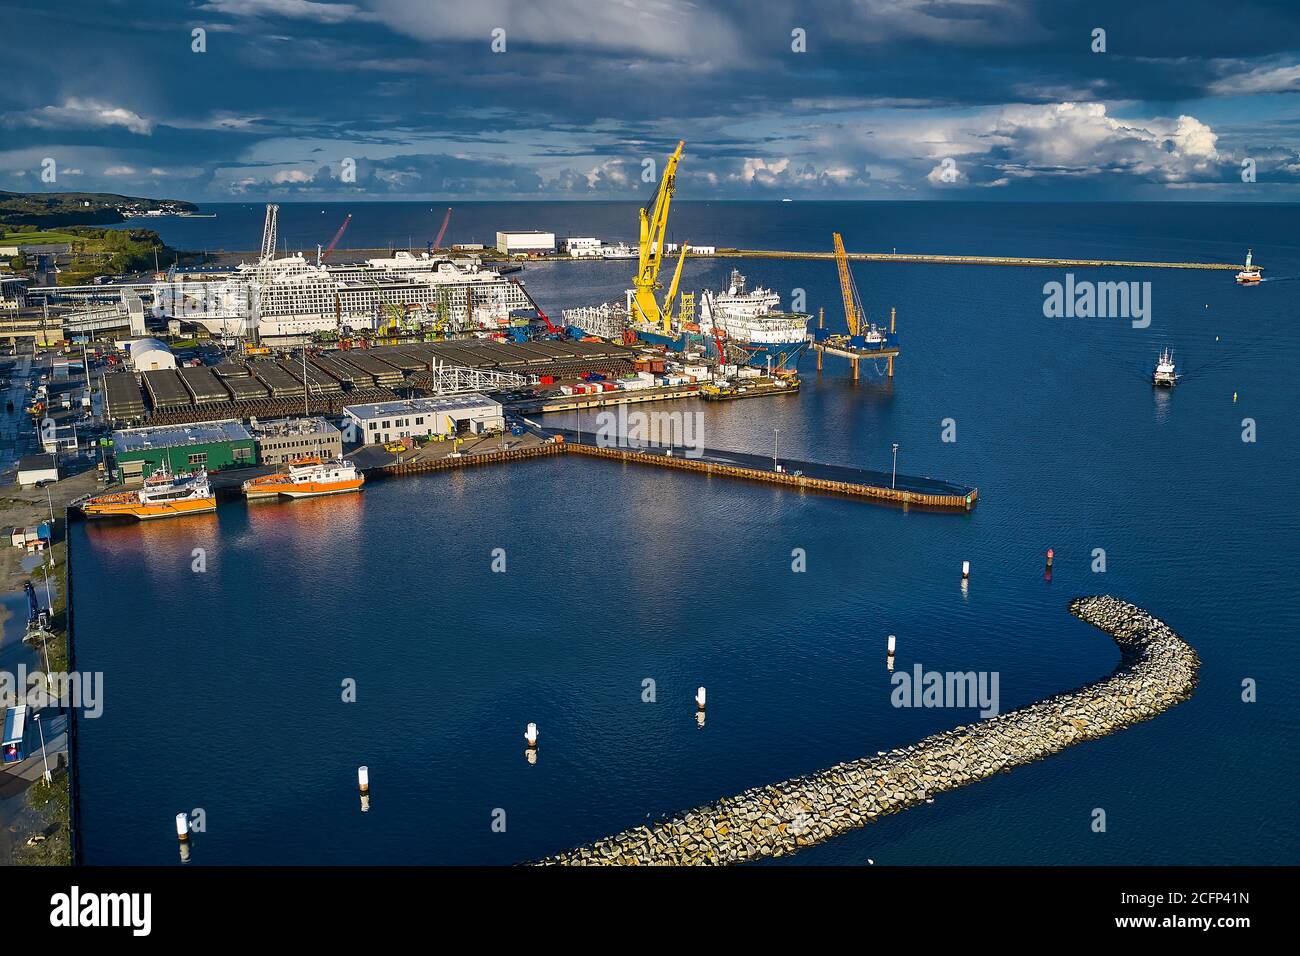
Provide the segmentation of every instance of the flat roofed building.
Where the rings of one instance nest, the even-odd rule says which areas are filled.
[[[505,427],[502,404],[477,393],[461,395],[433,398],[421,398],[344,407],[344,413],[357,430],[357,438],[366,443],[384,443],[407,437],[420,437],[432,434],[480,433]]]
[[[142,479],[161,469],[177,474],[201,470],[218,471],[224,468],[249,466],[257,463],[256,440],[240,421],[234,419],[187,425],[146,427],[114,431],[112,441],[117,467],[122,480]]]
[[[20,487],[25,488],[33,487],[39,482],[59,480],[59,473],[55,456],[51,454],[38,454],[24,457],[19,461],[17,479]]]
[[[339,429],[322,417],[264,420],[251,419],[248,426],[257,443],[259,463],[270,465],[280,465],[305,455],[319,455],[325,458],[337,458],[342,456],[342,435]]]
[[[505,255],[521,253],[554,252],[556,247],[555,233],[531,230],[529,231],[497,231],[496,236],[496,247],[499,252]]]

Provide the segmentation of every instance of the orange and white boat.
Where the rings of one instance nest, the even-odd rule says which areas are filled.
[[[1254,266],[1252,262],[1253,256],[1253,250],[1248,250],[1245,263],[1245,268],[1236,275],[1236,283],[1246,285],[1262,282],[1262,276],[1258,268]]]
[[[163,473],[156,473],[147,478],[141,489],[86,496],[73,502],[88,518],[117,517],[131,517],[144,520],[210,512],[215,512],[217,504],[215,495],[211,489],[205,470],[190,474],[174,475]]]
[[[364,476],[351,461],[336,459],[327,460],[317,456],[305,456],[290,462],[287,470],[245,481],[242,486],[245,496],[250,499],[279,497],[304,498],[360,491],[364,483]]]

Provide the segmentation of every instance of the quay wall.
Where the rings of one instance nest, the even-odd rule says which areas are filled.
[[[968,495],[949,495],[929,494],[788,473],[780,473],[684,457],[679,455],[653,454],[620,448],[608,448],[567,442],[547,443],[519,448],[395,464],[369,469],[367,473],[376,477],[399,476],[571,453],[620,461],[760,482],[904,505],[945,510],[970,510],[978,497],[978,489],[972,489]]]
[[[1200,662],[1195,650],[1168,626],[1142,609],[1108,595],[1077,598],[1070,605],[1070,613],[1110,635],[1121,649],[1121,662],[1110,677],[994,718],[933,735],[918,743],[772,785],[751,789],[651,826],[641,826],[543,860],[538,865],[721,865],[784,856],[930,799],[934,795],[978,781],[1154,717],[1192,696]]]
[[[969,495],[951,495],[929,494],[862,484],[749,468],[675,455],[653,454],[626,449],[569,444],[570,452],[584,455],[748,480],[915,506],[946,509],[971,510],[978,496],[978,489],[972,489]]]

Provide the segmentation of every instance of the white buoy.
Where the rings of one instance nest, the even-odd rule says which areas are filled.
[[[369,789],[368,766],[359,766],[357,772],[358,784],[360,793],[368,793]]]
[[[701,686],[696,691],[695,700],[698,710],[702,711],[706,709],[706,691],[705,687]]]
[[[962,578],[965,579],[969,578],[970,570],[970,561],[963,561],[962,566]]]
[[[538,729],[536,724],[530,722],[527,726],[524,736],[529,749],[536,749],[538,741]]]
[[[188,821],[186,813],[182,812],[176,814],[175,822],[178,841],[185,842],[189,840]]]
[[[895,655],[896,645],[896,636],[892,634],[888,636],[887,649],[888,647],[888,656],[892,657]]]

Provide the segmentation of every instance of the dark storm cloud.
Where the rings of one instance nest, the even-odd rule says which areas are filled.
[[[124,186],[135,170],[141,184],[181,177],[199,198],[237,191],[372,192],[381,195],[635,195],[644,158],[661,159],[679,137],[689,144],[681,178],[697,197],[795,192],[817,195],[943,194],[931,173],[945,156],[961,165],[958,189],[1080,191],[1089,183],[1118,195],[1133,185],[1232,182],[1243,155],[1266,157],[1282,175],[1296,146],[1294,91],[1300,90],[1300,18],[1290,3],[1221,4],[1196,0],[1178,6],[1062,0],[835,0],[809,5],[766,0],[621,4],[581,1],[440,3],[433,0],[239,0],[82,2],[51,9],[33,4],[9,5],[7,35],[57,38],[57,45],[5,43],[7,83],[0,91],[0,189],[50,154],[83,173],[79,188]],[[369,176],[351,185],[320,174],[322,154],[354,157]],[[1104,104],[1103,114],[1058,110],[1061,103]],[[206,53],[190,51],[195,27],[206,30]],[[495,29],[505,30],[506,52],[493,54],[490,43]],[[1096,28],[1106,30],[1106,53],[1090,50]],[[792,51],[795,30],[801,31],[807,52]],[[1237,108],[1215,109],[1227,97]]]

